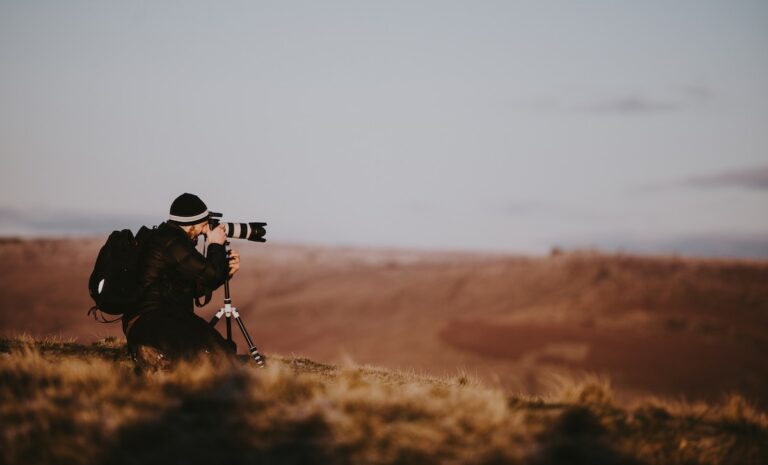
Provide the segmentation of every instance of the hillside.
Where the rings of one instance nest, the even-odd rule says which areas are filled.
[[[759,464],[768,461],[768,418],[735,395],[718,405],[671,403],[648,400],[623,408],[612,400],[610,387],[596,378],[578,383],[561,380],[546,397],[532,397],[499,388],[488,388],[465,376],[435,378],[365,366],[329,366],[301,358],[272,355],[267,370],[246,363],[231,365],[203,361],[181,366],[173,372],[141,375],[134,373],[121,340],[104,340],[88,346],[58,340],[0,340],[0,462],[7,464],[107,464],[140,463],[235,464],[256,463],[283,464],[560,464]]]
[[[303,355],[323,363],[336,364],[348,361],[445,377],[466,372],[490,385],[532,394],[541,393],[553,378],[596,374],[611,380],[616,396],[623,401],[648,395],[714,402],[735,391],[764,408],[768,407],[768,365],[763,362],[768,347],[768,262],[597,254],[589,252],[558,253],[547,257],[332,248],[234,242],[243,255],[242,270],[232,282],[232,296],[260,350]],[[4,240],[0,245],[0,334],[73,337],[86,343],[110,336],[122,336],[119,325],[102,325],[84,316],[91,303],[86,290],[87,278],[103,238],[76,240]],[[218,293],[211,304],[197,313],[208,319],[223,300]]]

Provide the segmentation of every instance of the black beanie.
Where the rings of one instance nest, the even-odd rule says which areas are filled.
[[[170,221],[180,225],[191,225],[199,223],[208,218],[209,212],[204,202],[198,196],[188,193],[184,193],[174,200],[170,208]]]

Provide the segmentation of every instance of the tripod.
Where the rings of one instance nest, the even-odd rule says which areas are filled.
[[[213,328],[218,323],[222,316],[226,316],[226,331],[227,341],[233,343],[232,334],[232,325],[231,321],[233,317],[237,323],[249,347],[249,353],[259,367],[265,367],[265,358],[258,350],[254,344],[236,308],[231,305],[231,299],[229,285],[229,275],[224,284],[225,294],[224,305],[212,318],[209,323]],[[225,248],[229,243],[225,241]],[[227,256],[229,256],[229,252],[227,249]]]

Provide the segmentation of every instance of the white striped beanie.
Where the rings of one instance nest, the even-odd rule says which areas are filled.
[[[209,215],[208,209],[204,202],[197,196],[189,193],[184,193],[176,198],[173,202],[170,208],[170,213],[169,220],[180,225],[191,225],[199,223],[207,219]]]

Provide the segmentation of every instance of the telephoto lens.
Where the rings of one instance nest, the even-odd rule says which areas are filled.
[[[266,242],[266,237],[265,239],[266,232],[265,228],[268,223],[259,222],[239,223],[225,222],[224,224],[227,237],[238,239],[244,239],[257,242]]]
[[[209,224],[211,228],[215,228],[220,224],[224,224],[226,236],[230,238],[241,239],[257,242],[266,242],[266,228],[267,223],[263,222],[234,223],[232,222],[220,222],[223,213],[209,212]]]

